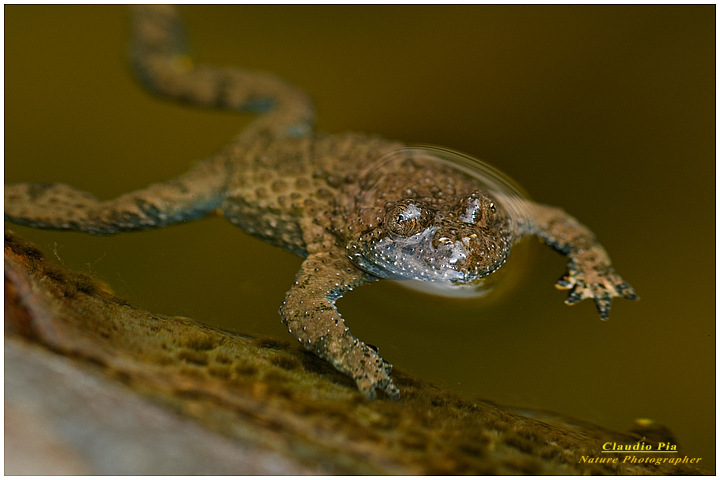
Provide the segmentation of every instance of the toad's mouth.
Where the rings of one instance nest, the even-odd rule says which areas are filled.
[[[351,261],[361,269],[377,277],[398,280],[415,280],[456,285],[461,284],[472,284],[494,272],[504,264],[510,249],[509,245],[496,239],[479,234],[457,238],[443,235],[442,227],[432,226],[412,236],[401,238],[386,237],[378,239],[369,244],[358,242],[351,242],[345,249]]]
[[[473,281],[475,277],[465,268],[469,260],[470,251],[461,240],[439,242],[434,242],[435,234],[440,227],[431,227],[407,238],[383,238],[370,245],[352,243],[347,246],[346,250],[352,262],[363,270],[378,277],[399,280],[419,280],[428,282],[465,283]]]

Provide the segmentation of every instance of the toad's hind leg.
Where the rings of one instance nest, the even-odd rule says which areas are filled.
[[[89,193],[77,190],[65,184],[29,183],[6,185],[4,191],[5,219],[17,224],[49,229],[81,231],[98,235],[118,233],[124,231],[142,230],[160,227],[206,216],[220,206],[227,181],[227,167],[225,158],[217,157],[200,163],[184,175],[164,183],[152,185],[145,189],[123,195],[113,200],[101,201]]]
[[[557,288],[570,290],[565,303],[574,304],[586,298],[592,298],[595,302],[600,316],[603,320],[608,319],[612,297],[622,297],[633,300],[638,298],[632,287],[617,274],[612,266],[609,256],[587,227],[561,209],[527,202],[526,207],[532,218],[532,233],[543,239],[547,244],[568,257],[567,273],[556,283]]]
[[[283,321],[305,348],[331,363],[338,370],[354,379],[360,391],[369,399],[374,399],[376,395],[375,389],[382,389],[391,399],[398,399],[401,394],[389,376],[392,366],[381,358],[376,350],[354,337],[346,326],[335,305],[335,301],[346,292],[357,286],[376,279],[353,266],[340,252],[322,252],[310,254],[303,263],[294,285],[287,294],[280,311]]]
[[[186,42],[183,28],[178,11],[174,7],[159,5],[134,6],[133,13],[133,33],[132,58],[137,74],[146,86],[156,94],[202,106],[242,111],[252,111],[265,113],[244,132],[243,137],[251,136],[261,133],[277,136],[287,135],[300,136],[310,133],[314,120],[314,112],[311,100],[304,92],[273,75],[233,68],[194,65],[186,53]]]

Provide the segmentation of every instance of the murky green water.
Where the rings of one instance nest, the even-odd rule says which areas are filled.
[[[199,62],[243,65],[274,72],[307,89],[318,102],[320,128],[329,132],[361,131],[409,141],[444,145],[483,158],[510,174],[539,201],[562,206],[591,227],[612,256],[618,270],[642,296],[641,302],[615,301],[609,322],[601,322],[590,303],[568,308],[553,283],[563,273],[564,259],[536,243],[528,247],[533,259],[520,286],[496,303],[438,300],[383,282],[359,288],[338,303],[355,335],[379,347],[386,360],[446,387],[499,402],[554,410],[625,431],[637,417],[648,417],[672,427],[690,457],[704,457],[699,466],[714,470],[715,435],[714,6],[288,7],[183,7]],[[5,6],[5,181],[62,181],[106,198],[174,176],[227,143],[250,117],[181,107],[151,98],[133,81],[126,64],[127,12],[123,7]],[[184,315],[237,331],[289,338],[276,311],[300,264],[300,259],[243,234],[219,218],[156,231],[101,238],[72,233],[45,232],[9,226],[69,266],[93,272],[134,304],[155,312]]]

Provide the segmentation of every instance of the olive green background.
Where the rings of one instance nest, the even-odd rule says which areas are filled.
[[[359,131],[402,140],[443,145],[489,161],[523,185],[537,201],[562,207],[591,227],[610,254],[618,271],[638,292],[642,301],[615,300],[609,322],[601,322],[590,301],[569,308],[552,284],[564,271],[565,259],[535,241],[528,247],[532,260],[521,266],[525,279],[496,302],[438,300],[383,281],[362,287],[339,301],[339,307],[355,335],[378,347],[387,361],[445,387],[498,402],[553,410],[625,431],[636,417],[649,417],[672,428],[688,456],[704,458],[699,466],[715,470],[715,143],[715,6],[702,6],[563,6],[183,7],[197,62],[238,65],[274,72],[307,90],[317,100],[320,129],[331,132]],[[253,117],[180,106],[148,96],[131,76],[126,57],[129,26],[126,7],[5,6],[5,181],[64,182],[106,198],[173,177],[226,144]],[[43,247],[50,257],[102,279],[133,304],[159,313],[184,315],[237,331],[290,338],[276,313],[302,259],[249,237],[218,217],[162,230],[107,237],[9,227]]]

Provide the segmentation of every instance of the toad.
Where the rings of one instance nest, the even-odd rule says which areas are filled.
[[[353,336],[335,306],[336,300],[353,288],[380,279],[408,279],[450,286],[472,285],[502,267],[516,241],[532,234],[568,258],[567,271],[556,286],[570,291],[565,303],[573,304],[590,297],[595,302],[601,318],[608,318],[612,297],[637,298],[631,286],[615,273],[607,254],[588,228],[559,208],[541,205],[496,186],[450,160],[454,156],[441,149],[414,148],[378,137],[355,134],[330,135],[313,131],[314,109],[307,94],[273,75],[233,68],[195,65],[183,50],[186,44],[178,12],[169,6],[137,6],[133,11],[132,64],[143,83],[157,95],[196,105],[261,113],[253,123],[223,151],[201,162],[180,177],[105,201],[63,184],[24,183],[5,186],[5,220],[38,228],[81,231],[98,235],[150,229],[198,219],[217,212],[248,233],[304,257],[303,264],[280,309],[282,321],[305,348],[331,363],[336,369],[354,379],[359,390],[371,400],[379,389],[395,400],[401,396],[390,375],[392,366],[380,357],[377,349]]]

